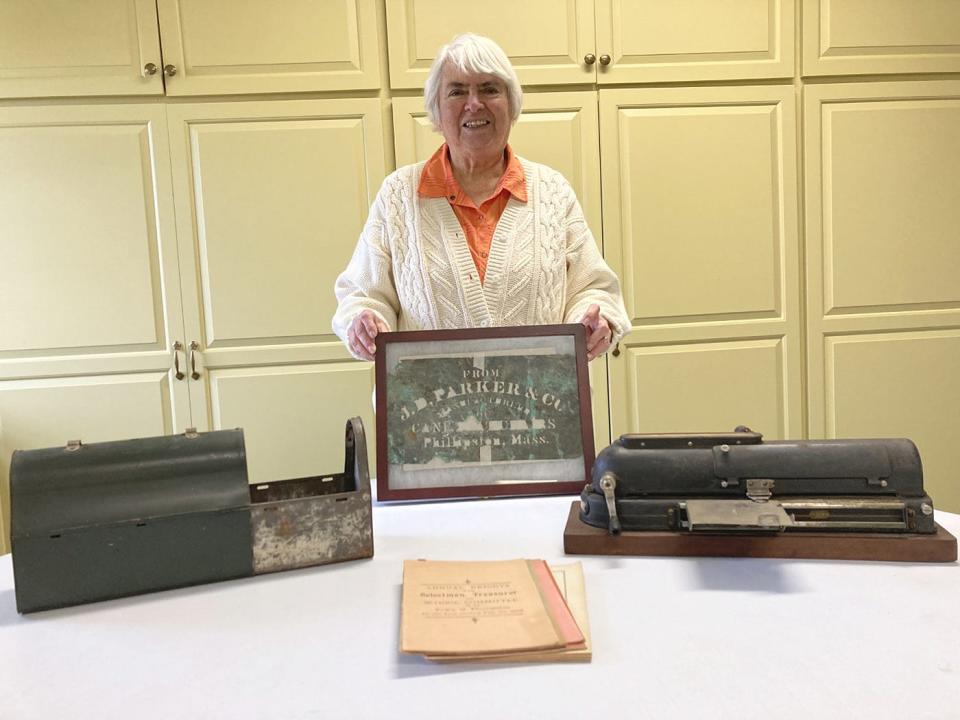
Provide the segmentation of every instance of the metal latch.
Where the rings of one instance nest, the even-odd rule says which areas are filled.
[[[770,479],[746,479],[746,496],[751,500],[758,502],[765,502],[770,500],[774,486],[774,480]]]
[[[190,427],[186,429],[184,434],[186,438],[191,439],[195,439],[199,437],[199,433],[195,427]]]
[[[608,529],[611,534],[620,534],[621,526],[618,518],[615,499],[615,490],[617,482],[616,477],[613,473],[606,472],[601,478],[599,484],[605,498],[609,517]]]
[[[74,452],[80,450],[82,444],[81,440],[77,439],[75,440],[69,440],[66,445],[65,451],[70,452]]]

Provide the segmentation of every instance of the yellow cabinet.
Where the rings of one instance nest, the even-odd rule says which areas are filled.
[[[950,0],[803,0],[803,75],[960,72],[960,3]]]
[[[379,88],[381,83],[379,64],[380,27],[375,0],[286,0],[281,6],[267,3],[206,0],[93,0],[81,3],[74,0],[6,0],[0,4],[0,98],[84,95],[195,95],[332,91]]]
[[[78,95],[163,95],[163,82],[159,69],[162,65],[156,9],[153,0],[98,0],[94,2],[77,2],[73,0],[6,0],[0,4],[0,98]]]
[[[791,0],[681,0],[596,0],[596,36],[597,54],[600,58],[597,80],[600,84],[725,80],[755,78],[787,78],[793,76],[794,62],[795,3]]]
[[[792,77],[794,65],[795,0],[676,0],[668,3],[661,0],[545,0],[490,0],[477,6],[434,0],[398,0],[386,3],[392,88],[422,88],[432,61],[440,47],[461,32],[471,31],[495,38],[509,56],[523,85],[570,84],[603,84],[755,78]]]
[[[334,280],[348,261],[385,172],[380,103],[376,98],[169,105],[169,113],[186,337],[192,347],[188,365],[199,377],[190,383],[193,420],[199,430],[244,427],[251,483],[330,472],[343,463],[344,420],[356,414],[364,419],[371,447],[374,440],[372,364],[353,362],[329,325],[335,309]]]
[[[960,393],[960,202],[960,175],[956,172],[960,150],[960,81],[936,81],[921,83],[830,84],[806,87],[804,95],[808,388],[811,437],[909,437],[917,443],[923,459],[925,486],[940,508],[960,510],[960,486],[956,481],[960,452],[956,431]]]
[[[353,89],[374,89],[380,86],[378,45],[379,39],[375,0],[286,0],[280,5],[230,0],[158,0],[167,94],[172,96],[189,95],[318,91],[339,91]]]
[[[22,107],[0,108],[0,155],[4,160],[4,172],[0,173],[0,308],[0,487],[5,498],[9,491],[7,474],[12,450],[61,445],[74,438],[87,442],[164,434],[185,429],[191,418],[186,384],[175,377],[173,344],[183,333],[166,121],[160,105]],[[0,546],[7,541],[4,526]]]
[[[612,434],[639,432],[728,431],[743,423],[771,438],[800,437],[803,433],[797,205],[795,106],[793,87],[754,87],[600,90],[600,123],[605,257],[620,277],[633,331],[609,357]]]

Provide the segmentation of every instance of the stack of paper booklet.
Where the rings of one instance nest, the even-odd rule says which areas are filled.
[[[582,569],[580,563],[550,567],[544,560],[465,562],[406,560],[404,564],[401,629],[401,652],[422,655],[432,661],[590,661],[591,655]]]

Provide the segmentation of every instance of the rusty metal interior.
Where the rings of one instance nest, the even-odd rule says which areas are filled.
[[[353,474],[343,474],[327,475],[292,479],[259,484],[250,486],[250,496],[252,504],[266,503],[287,500],[321,496],[354,491],[356,488]]]

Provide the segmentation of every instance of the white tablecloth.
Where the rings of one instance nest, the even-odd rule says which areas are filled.
[[[563,556],[562,534],[572,497],[451,502],[374,508],[375,559],[195,587],[22,616],[16,613],[10,555],[0,558],[0,718],[15,720],[66,718],[226,718],[583,718],[960,718],[960,569],[958,565],[788,560],[585,557]],[[583,560],[594,650],[592,664],[436,665],[397,653],[402,558],[441,559],[543,558],[553,563]],[[937,520],[955,535],[960,534],[960,516],[938,512]]]

